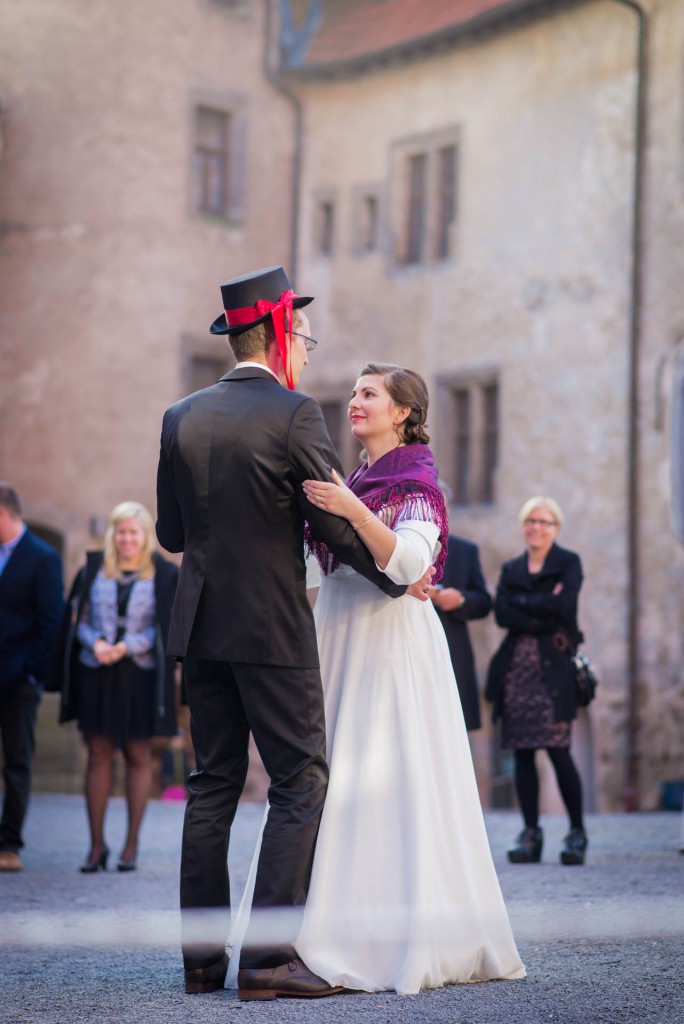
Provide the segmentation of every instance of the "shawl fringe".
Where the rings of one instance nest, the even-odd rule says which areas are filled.
[[[439,527],[441,548],[434,563],[436,571],[432,582],[437,583],[442,577],[447,554],[448,536],[448,517],[444,497],[440,489],[422,482],[398,481],[384,490],[361,498],[368,509],[375,515],[386,509],[393,509],[387,526],[393,531],[401,519],[407,504],[420,500],[430,509],[431,520]],[[324,575],[332,574],[339,565],[339,560],[329,549],[326,544],[313,538],[308,523],[305,523],[305,541],[308,554],[314,554]]]

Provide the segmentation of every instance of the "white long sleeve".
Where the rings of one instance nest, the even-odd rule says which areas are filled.
[[[391,581],[399,585],[409,585],[418,581],[433,562],[440,550],[439,539],[439,529],[434,523],[420,520],[410,520],[399,523],[395,529],[397,543],[384,571]]]

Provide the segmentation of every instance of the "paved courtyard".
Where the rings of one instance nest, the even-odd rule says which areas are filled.
[[[240,1003],[232,990],[201,996],[184,995],[179,951],[178,872],[183,803],[151,802],[144,825],[139,871],[125,875],[112,870],[87,877],[76,870],[87,851],[86,813],[80,796],[36,795],[30,808],[23,873],[0,875],[0,1021],[4,1024],[79,1024],[83,1022],[161,1024],[266,1024],[288,1022],[399,1024],[403,1022],[491,1024],[684,1024],[684,856],[678,854],[680,821],[678,813],[589,816],[591,846],[584,868],[562,867],[557,858],[566,823],[559,817],[545,818],[545,856],[541,865],[509,866],[504,852],[520,826],[513,812],[490,812],[485,816],[491,845],[518,945],[529,974],[524,981],[453,986],[412,996],[352,994],[320,1001],[282,1000],[270,1003]],[[238,812],[231,855],[232,882],[236,893],[242,888],[262,814],[262,805],[245,803]],[[123,839],[125,806],[121,799],[114,799],[107,819],[109,841],[116,855]]]

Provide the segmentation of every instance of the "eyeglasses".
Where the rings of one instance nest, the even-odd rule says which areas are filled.
[[[529,518],[524,521],[524,525],[529,526],[536,526],[548,528],[554,527],[558,525],[556,521],[552,521],[532,518]]]
[[[312,352],[316,348],[317,344],[317,339],[295,331],[292,331],[291,334],[301,337],[305,340],[305,348],[307,352]]]

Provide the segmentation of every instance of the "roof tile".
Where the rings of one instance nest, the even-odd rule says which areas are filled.
[[[305,66],[337,63],[350,60],[415,41],[466,23],[494,9],[511,6],[511,0],[325,0],[322,24],[312,40],[305,61]]]

